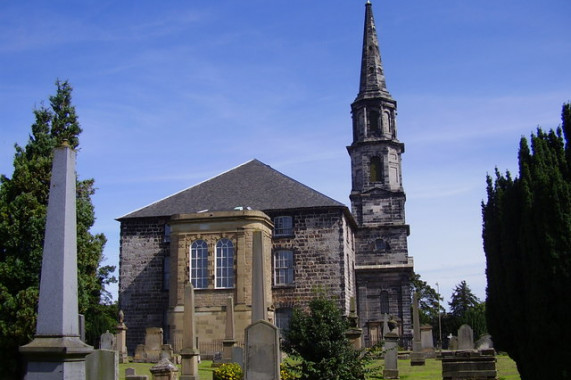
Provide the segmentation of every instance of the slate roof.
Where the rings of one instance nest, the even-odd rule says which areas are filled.
[[[142,208],[122,216],[118,220],[143,217],[170,216],[175,214],[194,213],[205,210],[212,211],[226,211],[241,207],[265,211],[290,209],[324,207],[346,207],[345,205],[312,189],[272,168],[258,160],[254,159],[224,173]]]

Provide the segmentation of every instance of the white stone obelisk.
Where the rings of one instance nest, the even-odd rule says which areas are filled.
[[[35,339],[30,344],[20,347],[20,351],[28,360],[26,380],[85,379],[85,356],[94,349],[80,340],[78,317],[77,257],[76,190],[75,153],[66,142],[60,147],[55,149],[52,169],[42,264],[38,313]]]

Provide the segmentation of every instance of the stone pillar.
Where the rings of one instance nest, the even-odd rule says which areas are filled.
[[[399,379],[398,362],[398,336],[395,332],[389,331],[384,336],[384,360],[385,366],[383,372],[383,377],[386,379]]]
[[[235,331],[234,310],[233,297],[228,297],[226,304],[226,323],[225,338],[223,341],[223,362],[232,362],[232,354],[233,348],[236,343],[235,335]]]
[[[116,347],[119,357],[119,363],[128,363],[128,356],[126,342],[126,332],[127,328],[124,322],[124,314],[121,309],[118,314],[118,324],[116,327]]]
[[[180,353],[182,362],[182,373],[180,379],[183,380],[198,380],[198,358],[199,352],[196,346],[196,334],[194,304],[194,288],[191,283],[187,283],[185,287],[185,298],[183,322],[183,348]]]
[[[65,142],[61,147],[55,149],[54,154],[46,223],[36,334],[32,342],[20,348],[20,352],[28,359],[26,380],[85,379],[85,357],[94,349],[80,340],[78,317],[77,258],[76,188],[75,153]]]
[[[253,234],[253,257],[252,280],[252,323],[256,322],[259,320],[267,320],[267,305],[265,283],[265,275],[266,277],[263,253],[262,232],[256,230]]]
[[[362,349],[362,329],[357,325],[359,324],[358,317],[356,311],[355,297],[350,297],[350,312],[348,317],[349,323],[349,328],[345,333],[351,344],[355,349]]]
[[[411,360],[411,365],[414,366],[425,365],[425,360],[424,353],[422,352],[421,329],[420,331],[419,306],[418,293],[415,292],[413,296],[413,351],[410,356]]]

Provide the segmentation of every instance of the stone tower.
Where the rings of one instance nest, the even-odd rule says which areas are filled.
[[[386,85],[372,9],[372,4],[367,2],[366,7],[359,92],[351,107],[353,131],[353,143],[347,148],[351,158],[352,188],[350,196],[352,212],[358,225],[356,236],[356,270],[358,309],[361,325],[364,330],[365,344],[371,345],[382,339],[383,321],[391,317],[399,322],[400,336],[405,337],[411,336],[410,293],[410,279],[413,268],[412,258],[408,257],[407,239],[409,228],[405,221],[405,194],[402,184],[401,155],[404,151],[404,144],[397,139],[396,115],[397,104],[388,91]]]

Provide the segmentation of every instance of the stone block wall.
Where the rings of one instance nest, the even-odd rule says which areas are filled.
[[[363,227],[359,229],[356,235],[356,263],[358,266],[369,265],[375,265],[406,264],[408,261],[408,249],[407,238],[409,229],[407,225],[392,225],[394,226],[370,227]],[[379,239],[384,241],[384,247],[379,247],[377,243]]]
[[[125,315],[124,321],[127,327],[127,345],[129,354],[133,355],[136,345],[144,343],[145,337],[145,328],[150,327],[164,327],[164,314],[168,306],[168,292],[164,276],[165,258],[169,256],[169,242],[165,240],[165,228],[166,218],[140,218],[138,219],[129,219],[121,221],[119,301],[119,305]]]
[[[289,215],[293,217],[294,233],[292,237],[273,238],[273,249],[289,249],[294,251],[294,283],[288,286],[273,286],[273,292],[274,304],[276,308],[283,308],[306,305],[315,295],[315,289],[321,288],[328,292],[331,296],[338,297],[344,313],[348,313],[350,296],[354,295],[355,283],[352,269],[355,258],[352,234],[352,228],[341,208],[325,210],[321,209],[303,211],[302,210],[287,214],[283,213],[277,213],[270,216],[278,216]]]

